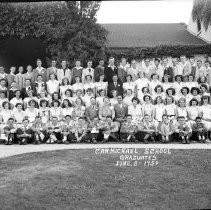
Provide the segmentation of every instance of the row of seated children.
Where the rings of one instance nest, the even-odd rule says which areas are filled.
[[[21,126],[17,127],[13,118],[9,118],[7,125],[3,128],[4,132],[1,136],[7,146],[15,143],[24,144],[28,144],[32,143],[36,144],[45,143],[49,144],[56,143],[62,143],[66,144],[73,143],[80,143],[84,142],[89,143],[103,143],[111,141],[126,142],[135,142],[137,143],[142,142],[147,143],[151,142],[154,143],[160,141],[163,143],[173,142],[171,141],[181,142],[184,144],[189,144],[191,139],[196,140],[202,143],[207,143],[210,132],[206,128],[200,117],[196,117],[195,122],[191,127],[185,120],[185,116],[179,116],[175,125],[166,115],[162,115],[162,120],[157,126],[151,121],[149,115],[145,115],[142,121],[137,124],[133,123],[131,115],[127,115],[124,122],[120,123],[112,120],[111,116],[107,116],[105,121],[100,121],[97,116],[88,124],[83,117],[79,118],[77,122],[72,119],[70,115],[66,115],[64,122],[59,122],[57,117],[53,116],[51,121],[46,124],[42,123],[41,117],[37,115],[34,123],[30,126],[28,118],[24,118]]]

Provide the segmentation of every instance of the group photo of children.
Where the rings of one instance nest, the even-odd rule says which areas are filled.
[[[189,144],[193,142],[205,143],[211,140],[211,106],[210,102],[211,80],[211,67],[209,59],[199,59],[182,55],[174,58],[146,58],[138,62],[134,59],[129,62],[126,57],[117,62],[112,56],[107,60],[99,60],[97,67],[93,66],[93,61],[88,60],[84,66],[80,60],[75,61],[72,69],[66,59],[59,62],[52,60],[50,67],[43,67],[40,59],[36,60],[36,67],[30,66],[12,66],[7,70],[0,65],[0,138],[5,145],[17,144],[39,144],[43,143],[52,144],[57,143],[61,144],[78,143],[132,142],[137,143],[178,143]]]

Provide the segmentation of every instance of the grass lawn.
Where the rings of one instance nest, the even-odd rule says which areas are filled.
[[[131,166],[115,166],[116,162],[120,159],[120,154],[109,154],[96,155],[94,150],[67,150],[63,151],[55,151],[25,154],[2,159],[0,159],[0,209],[21,209],[19,210],[30,209],[124,209],[200,209],[211,208],[211,154],[210,150],[171,150],[171,155],[161,154],[157,155],[158,164],[153,166],[147,166],[143,164],[144,161],[135,167]],[[144,153],[144,149],[138,149],[139,155]]]

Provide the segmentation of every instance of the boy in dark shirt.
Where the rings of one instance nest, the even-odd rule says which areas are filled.
[[[202,124],[201,117],[196,117],[195,123],[194,123],[192,127],[193,133],[195,133],[196,134],[198,139],[200,143],[206,143],[206,138],[205,140],[207,133],[207,128],[206,130],[205,126],[203,122]]]

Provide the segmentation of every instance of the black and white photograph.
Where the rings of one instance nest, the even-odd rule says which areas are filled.
[[[135,1],[10,1],[0,2],[0,210],[116,210],[164,210],[211,209],[211,0],[139,0]]]

